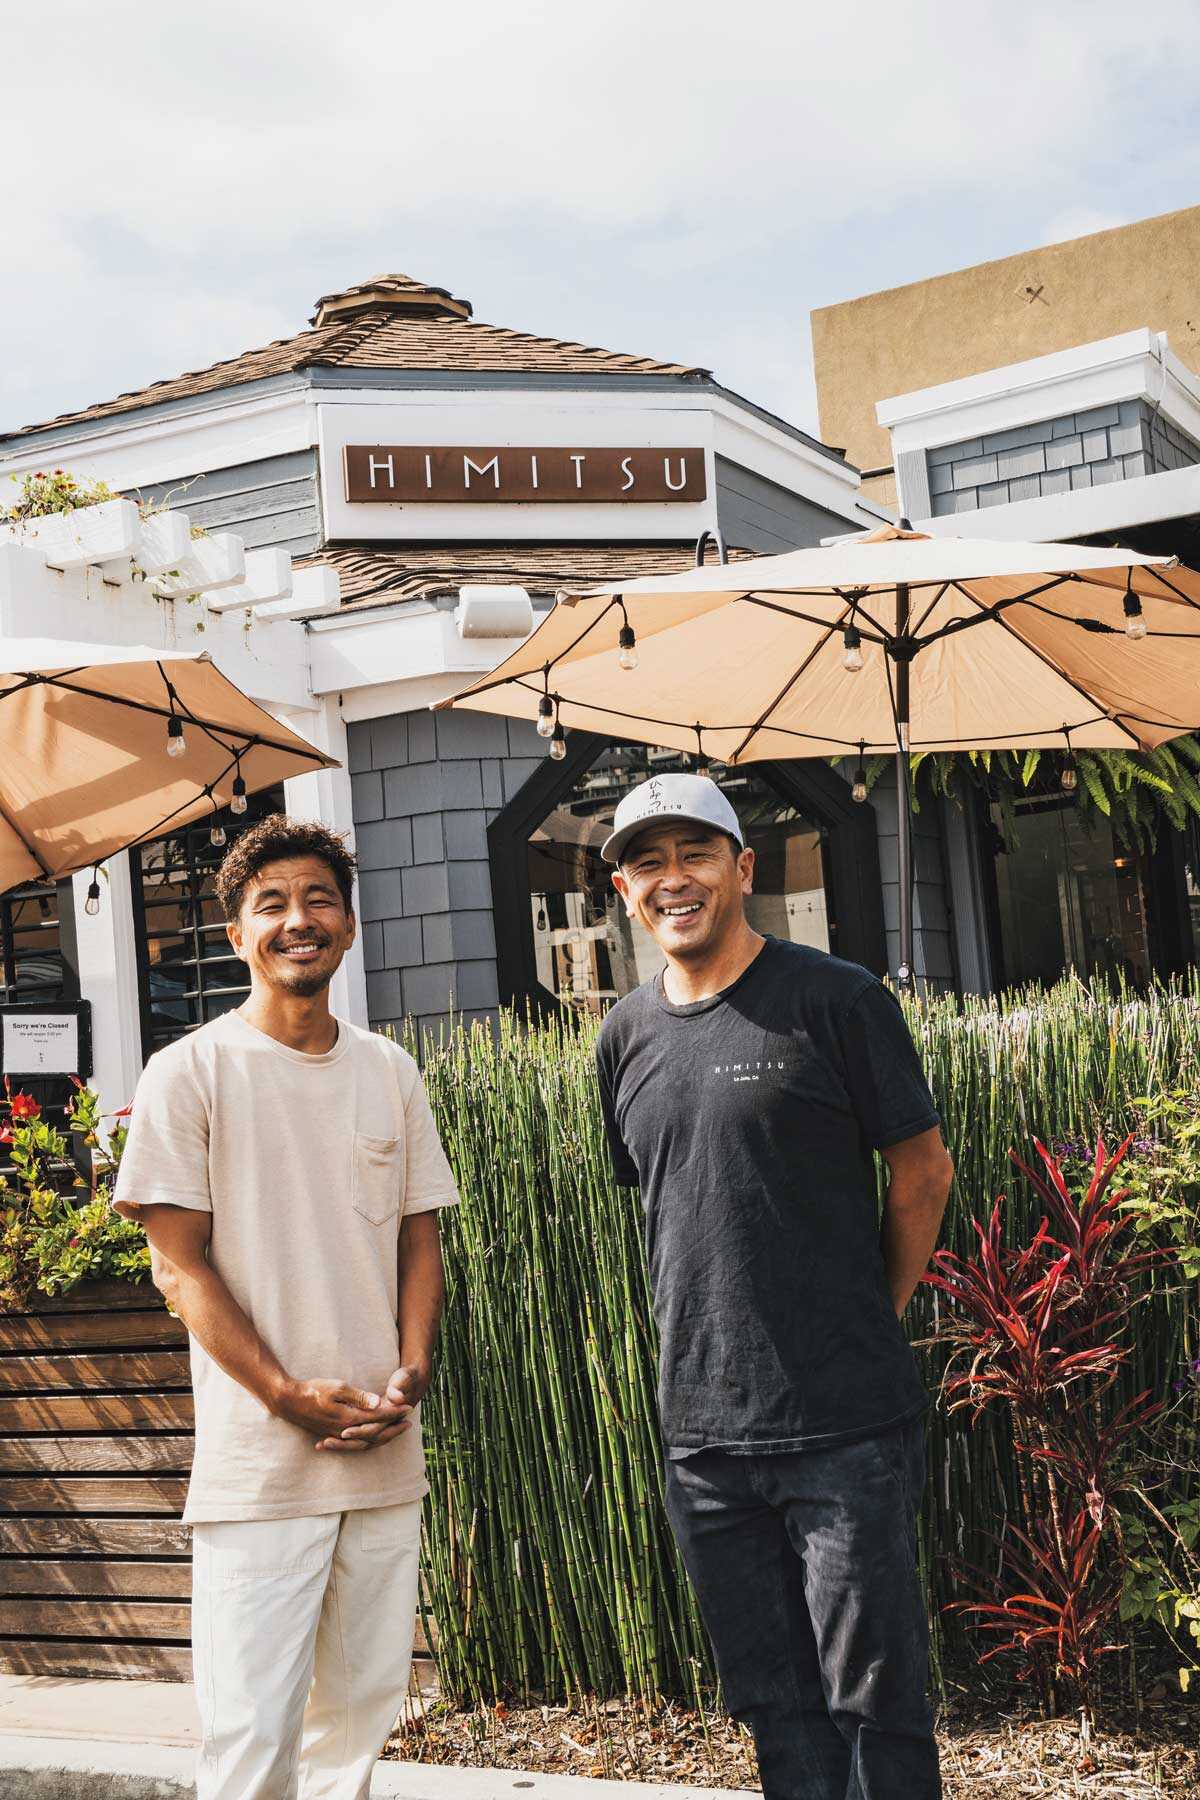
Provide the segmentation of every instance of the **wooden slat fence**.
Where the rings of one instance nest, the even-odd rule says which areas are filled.
[[[190,1542],[180,1518],[193,1451],[193,1410],[184,1327],[166,1309],[152,1287],[93,1283],[62,1299],[41,1299],[35,1313],[0,1315],[0,1668],[7,1672],[189,1679]]]
[[[190,1680],[190,1534],[181,1519],[193,1449],[193,1412],[185,1331],[148,1284],[92,1283],[61,1299],[41,1299],[35,1312],[0,1315],[0,1672]],[[428,1642],[419,1623],[414,1674],[424,1692],[436,1685]]]

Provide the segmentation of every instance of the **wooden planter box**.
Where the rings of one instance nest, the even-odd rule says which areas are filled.
[[[40,1298],[30,1313],[0,1315],[0,1670],[28,1674],[94,1675],[190,1680],[190,1543],[181,1516],[194,1445],[186,1329],[170,1315],[152,1286],[92,1282],[61,1298]]]
[[[149,1283],[91,1282],[60,1298],[41,1297],[29,1314],[0,1314],[0,1672],[190,1681],[190,1534],[181,1519],[193,1449],[193,1410],[186,1331]],[[423,1693],[436,1692],[436,1676],[422,1622],[418,1619],[414,1676]]]

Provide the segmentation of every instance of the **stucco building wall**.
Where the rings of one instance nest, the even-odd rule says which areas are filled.
[[[821,434],[825,441],[845,447],[851,461],[862,468],[880,467],[892,461],[888,435],[874,418],[877,401],[1143,327],[1168,333],[1173,352],[1200,373],[1200,308],[1196,295],[1196,269],[1200,262],[1200,205],[819,309],[812,314],[813,351]]]

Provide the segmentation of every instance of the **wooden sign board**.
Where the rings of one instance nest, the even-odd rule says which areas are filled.
[[[344,448],[345,498],[352,503],[630,503],[697,502],[706,499],[705,457],[702,448],[574,449],[563,447],[434,447],[349,445]]]

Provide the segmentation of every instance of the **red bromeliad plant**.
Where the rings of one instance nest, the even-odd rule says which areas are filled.
[[[1007,1652],[1019,1656],[1021,1678],[1035,1681],[1047,1711],[1057,1711],[1064,1682],[1090,1715],[1099,1661],[1114,1650],[1124,1553],[1114,1497],[1135,1480],[1136,1438],[1161,1407],[1144,1393],[1120,1406],[1113,1402],[1113,1385],[1130,1352],[1125,1340],[1131,1311],[1146,1294],[1145,1275],[1171,1252],[1134,1247],[1133,1218],[1120,1209],[1128,1191],[1115,1189],[1112,1178],[1132,1142],[1128,1139],[1110,1156],[1100,1139],[1089,1184],[1082,1196],[1072,1196],[1059,1162],[1036,1140],[1045,1175],[1012,1156],[1047,1207],[1036,1232],[1023,1247],[1004,1244],[1001,1224],[1003,1197],[996,1201],[986,1228],[974,1221],[980,1249],[970,1258],[939,1250],[925,1279],[951,1303],[931,1342],[948,1352],[941,1390],[948,1412],[968,1408],[974,1417],[997,1404],[1008,1409],[1023,1519],[1003,1532],[1000,1576],[971,1578],[989,1597],[953,1605],[996,1640],[983,1660]]]

